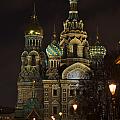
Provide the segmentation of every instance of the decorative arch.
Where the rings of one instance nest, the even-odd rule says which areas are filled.
[[[34,66],[37,64],[38,64],[39,60],[39,53],[36,51],[34,50],[30,52],[29,55],[31,58],[31,65]]]
[[[74,113],[73,105],[75,102],[74,98],[73,100],[70,100],[68,104],[68,109],[69,113],[68,111],[69,115],[73,115]]]
[[[81,44],[81,41],[75,37],[75,38],[70,41],[70,44]]]
[[[59,105],[59,102],[56,100],[55,99],[52,103],[52,105]]]
[[[29,56],[34,56],[32,55],[36,56],[39,56],[38,52],[34,50],[32,50],[29,54]]]
[[[90,77],[90,75],[89,75],[91,71],[91,69],[87,66],[81,63],[76,63],[74,64],[73,64],[65,69],[62,74],[62,79],[89,79]]]
[[[24,51],[21,56],[21,57],[25,57],[28,56],[28,52],[26,51]]]
[[[28,64],[27,55],[28,57],[28,52],[26,51],[24,51],[21,56],[22,65],[24,66]]]

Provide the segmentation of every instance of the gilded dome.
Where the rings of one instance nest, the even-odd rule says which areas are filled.
[[[31,20],[27,27],[26,26],[25,35],[38,35],[43,36],[43,30],[41,26],[40,26],[36,16],[32,16],[31,19]]]

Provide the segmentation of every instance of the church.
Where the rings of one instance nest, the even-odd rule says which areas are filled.
[[[41,49],[45,46],[42,46],[41,44],[43,37],[43,30],[39,24],[36,14],[35,10],[30,22],[25,31],[25,47],[21,55],[21,68],[18,79],[17,83],[18,89],[18,95],[16,108],[15,113],[15,119],[18,120],[74,120],[107,120],[111,113],[111,107],[108,103],[110,94],[106,94],[105,90],[108,90],[106,86],[107,79],[106,78],[106,74],[104,68],[104,58],[106,54],[106,49],[99,39],[99,34],[97,31],[96,37],[96,41],[93,45],[89,45],[87,32],[84,29],[84,25],[83,21],[79,18],[77,5],[79,0],[69,0],[68,2],[70,7],[68,11],[69,13],[68,19],[63,22],[63,28],[64,28],[60,34],[59,40],[56,39],[56,35],[55,26],[53,33],[52,41],[47,47],[45,52]],[[77,105],[77,108],[74,110],[72,105]]]

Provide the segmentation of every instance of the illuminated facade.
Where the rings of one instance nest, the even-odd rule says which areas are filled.
[[[105,111],[106,113],[106,103],[104,99],[106,98],[104,92],[105,88],[104,84],[105,80],[105,76],[103,59],[106,54],[106,50],[104,46],[100,42],[97,34],[97,40],[95,44],[90,47],[87,38],[88,35],[84,29],[83,21],[79,19],[77,7],[77,0],[69,0],[70,5],[69,16],[67,20],[63,23],[64,29],[61,33],[59,43],[56,39],[55,29],[53,35],[53,39],[46,49],[46,54],[42,50],[41,46],[41,42],[43,38],[43,29],[39,26],[36,15],[34,10],[34,14],[32,17],[32,21],[27,28],[25,32],[25,49],[22,54],[21,57],[22,64],[17,85],[18,85],[18,97],[16,110],[15,115],[15,119],[26,119],[39,120],[44,118],[44,120],[50,120],[52,115],[57,119],[68,120],[72,120],[76,115],[76,119],[81,120],[89,120],[92,116],[92,120],[96,120],[96,115],[102,118],[99,120],[106,120]],[[75,115],[72,107],[74,103],[78,103],[78,107]],[[62,112],[62,116],[59,116],[59,112]]]

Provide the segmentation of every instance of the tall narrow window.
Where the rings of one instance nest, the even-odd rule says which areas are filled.
[[[53,89],[53,96],[57,96],[57,90],[55,89]]]
[[[77,44],[73,44],[73,56],[76,57],[77,57]]]
[[[57,114],[57,107],[55,105],[53,108],[53,114]]]
[[[35,55],[32,55],[32,60],[31,63],[33,67],[34,65],[35,67],[36,63]]]
[[[76,89],[76,95],[79,95],[80,94],[80,90],[78,89]]]
[[[63,53],[63,57],[66,58],[67,56],[67,45],[66,43],[64,47],[63,50],[64,48]]]
[[[74,96],[75,94],[73,89],[71,90],[70,91],[70,96]]]
[[[53,67],[53,61],[51,61],[51,67]]]

